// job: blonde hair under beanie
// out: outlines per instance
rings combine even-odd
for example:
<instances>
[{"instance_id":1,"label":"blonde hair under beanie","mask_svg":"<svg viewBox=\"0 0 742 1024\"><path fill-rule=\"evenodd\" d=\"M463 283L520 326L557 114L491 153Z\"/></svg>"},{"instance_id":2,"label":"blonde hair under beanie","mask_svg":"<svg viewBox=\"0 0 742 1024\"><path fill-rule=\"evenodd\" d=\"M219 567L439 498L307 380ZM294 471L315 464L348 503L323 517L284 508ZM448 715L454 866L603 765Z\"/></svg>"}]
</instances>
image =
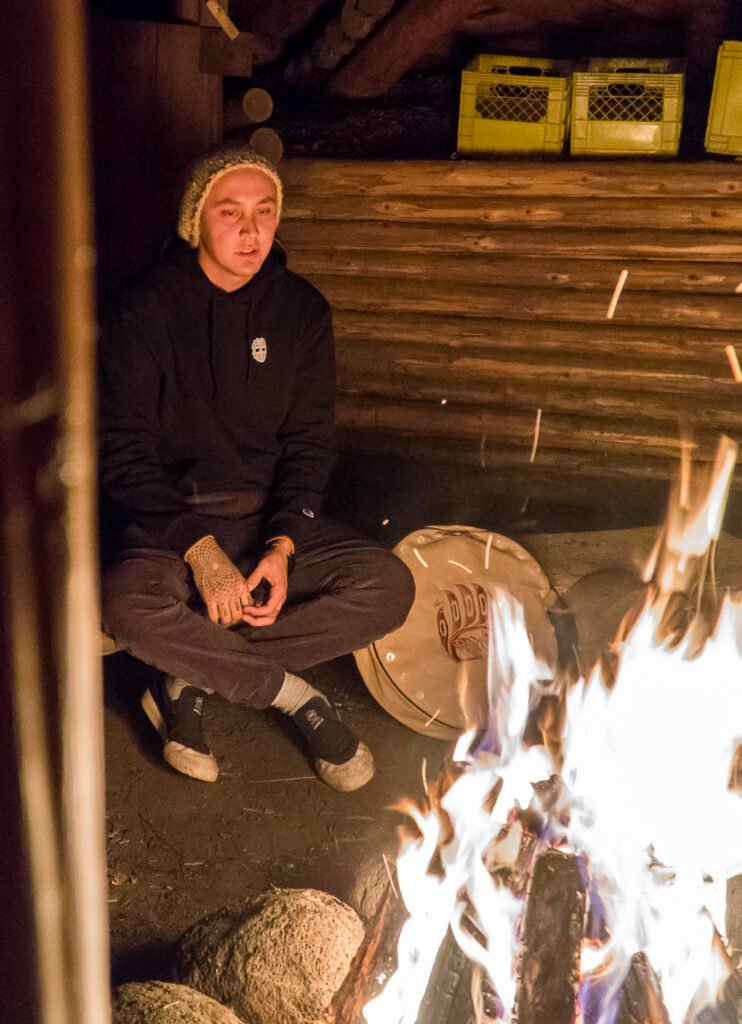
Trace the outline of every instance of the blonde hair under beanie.
<instances>
[{"instance_id":1,"label":"blonde hair under beanie","mask_svg":"<svg viewBox=\"0 0 742 1024\"><path fill-rule=\"evenodd\" d=\"M224 146L205 154L191 167L181 202L178 225L178 235L194 248L198 247L200 239L200 220L204 204L209 192L217 180L224 174L230 171L242 168L252 168L260 171L273 181L276 187L277 203L277 222L280 218L283 194L282 182L275 167L267 158L257 151L247 146Z\"/></svg>"}]
</instances>

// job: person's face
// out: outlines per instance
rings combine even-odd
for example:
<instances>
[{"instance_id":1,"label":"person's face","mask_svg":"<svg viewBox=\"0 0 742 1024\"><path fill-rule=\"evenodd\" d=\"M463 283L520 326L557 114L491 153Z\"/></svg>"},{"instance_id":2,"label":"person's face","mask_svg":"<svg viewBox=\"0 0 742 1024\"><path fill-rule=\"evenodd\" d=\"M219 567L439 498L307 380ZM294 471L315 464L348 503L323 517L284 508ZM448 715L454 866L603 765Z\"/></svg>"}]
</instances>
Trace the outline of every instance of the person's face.
<instances>
[{"instance_id":1,"label":"person's face","mask_svg":"<svg viewBox=\"0 0 742 1024\"><path fill-rule=\"evenodd\" d=\"M225 291L231 292L243 286L257 273L271 249L277 225L277 198L275 183L260 170L252 168L240 168L226 173L219 178L208 194L201 215L198 257L201 267L211 282Z\"/></svg>"}]
</instances>

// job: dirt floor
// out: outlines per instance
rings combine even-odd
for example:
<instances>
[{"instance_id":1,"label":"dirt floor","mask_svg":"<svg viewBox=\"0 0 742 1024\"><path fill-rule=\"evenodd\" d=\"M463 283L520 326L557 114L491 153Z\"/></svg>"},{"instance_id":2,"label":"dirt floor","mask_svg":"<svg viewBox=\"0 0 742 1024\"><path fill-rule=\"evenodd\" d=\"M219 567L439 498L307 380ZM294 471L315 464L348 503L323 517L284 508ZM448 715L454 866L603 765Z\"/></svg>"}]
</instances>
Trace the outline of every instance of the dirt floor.
<instances>
[{"instance_id":1,"label":"dirt floor","mask_svg":"<svg viewBox=\"0 0 742 1024\"><path fill-rule=\"evenodd\" d=\"M270 886L316 887L346 899L360 861L393 848L399 813L390 809L401 797L422 798L422 771L434 777L449 752L450 744L413 733L389 717L368 695L351 656L317 668L306 676L336 702L341 714L369 744L377 760L377 775L369 785L355 794L336 794L317 780L290 726L279 715L234 706L213 695L205 702L205 729L223 771L217 784L205 784L179 775L161 760L159 739L138 706L151 670L121 652L104 659L107 764L107 815L113 983L151 979L170 980L171 945L187 927L209 912L225 907L237 908L245 898ZM582 574L611 565L635 566L647 555L657 531L647 528L586 533L542 534L519 538L545 569L556 589L563 592ZM717 554L717 573L720 583L742 580L742 541L725 536ZM742 913L736 929L742 932Z\"/></svg>"},{"instance_id":2,"label":"dirt floor","mask_svg":"<svg viewBox=\"0 0 742 1024\"><path fill-rule=\"evenodd\" d=\"M369 744L377 761L377 776L362 790L354 794L335 793L317 779L291 727L277 714L235 706L214 695L205 701L205 729L222 771L217 784L202 783L177 774L161 759L159 737L139 709L138 699L146 683L148 670L124 653L111 655L105 662L105 718L107 761L107 815L113 982L169 978L170 945L191 924L210 911L240 905L245 898L269 887L315 887L346 899L359 861L373 851L388 850L400 815L387 809L402 797L422 797L421 765L425 758L430 775L440 770L448 745L416 734L391 719L368 695L351 656L326 665L305 675L335 701L340 713Z\"/></svg>"}]
</instances>

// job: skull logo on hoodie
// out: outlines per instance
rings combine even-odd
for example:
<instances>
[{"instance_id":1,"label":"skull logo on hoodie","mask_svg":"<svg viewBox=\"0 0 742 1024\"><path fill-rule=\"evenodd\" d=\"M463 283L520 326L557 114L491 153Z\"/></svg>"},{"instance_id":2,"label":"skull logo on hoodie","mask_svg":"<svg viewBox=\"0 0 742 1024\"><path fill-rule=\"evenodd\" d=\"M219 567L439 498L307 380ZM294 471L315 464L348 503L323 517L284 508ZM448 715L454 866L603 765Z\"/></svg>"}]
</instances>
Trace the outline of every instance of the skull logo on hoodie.
<instances>
[{"instance_id":1,"label":"skull logo on hoodie","mask_svg":"<svg viewBox=\"0 0 742 1024\"><path fill-rule=\"evenodd\" d=\"M267 357L267 344L265 338L261 337L255 337L251 344L251 353L256 362L263 363Z\"/></svg>"}]
</instances>

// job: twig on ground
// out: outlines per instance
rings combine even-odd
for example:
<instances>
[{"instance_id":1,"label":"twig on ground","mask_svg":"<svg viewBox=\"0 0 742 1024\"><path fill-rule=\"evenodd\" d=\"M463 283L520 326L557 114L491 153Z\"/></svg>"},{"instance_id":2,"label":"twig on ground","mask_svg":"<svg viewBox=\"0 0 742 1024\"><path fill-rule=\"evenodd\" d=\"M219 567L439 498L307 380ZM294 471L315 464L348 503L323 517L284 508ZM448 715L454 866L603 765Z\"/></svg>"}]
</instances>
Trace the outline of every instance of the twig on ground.
<instances>
[{"instance_id":1,"label":"twig on ground","mask_svg":"<svg viewBox=\"0 0 742 1024\"><path fill-rule=\"evenodd\" d=\"M399 899L399 894L395 885L386 854L382 854L383 860L389 880L391 886L393 891L396 898Z\"/></svg>"}]
</instances>

